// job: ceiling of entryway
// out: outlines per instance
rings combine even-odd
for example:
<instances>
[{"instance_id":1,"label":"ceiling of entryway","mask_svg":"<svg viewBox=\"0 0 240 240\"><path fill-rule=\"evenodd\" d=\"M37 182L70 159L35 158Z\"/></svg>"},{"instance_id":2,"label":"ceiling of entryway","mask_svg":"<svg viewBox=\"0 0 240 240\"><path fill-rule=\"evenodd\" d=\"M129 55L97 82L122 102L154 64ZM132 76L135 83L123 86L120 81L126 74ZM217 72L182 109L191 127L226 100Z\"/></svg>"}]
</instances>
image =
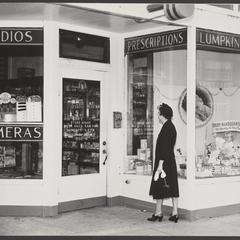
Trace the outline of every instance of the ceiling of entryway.
<instances>
[{"instance_id":1,"label":"ceiling of entryway","mask_svg":"<svg viewBox=\"0 0 240 240\"><path fill-rule=\"evenodd\" d=\"M107 11L103 12L99 12L104 10L92 9L84 9L82 3L78 6L74 5L75 4L70 5L62 3L58 4L50 3L10 3L0 3L0 20L41 20L45 19L61 21L71 24L79 24L82 26L91 27L103 30L120 33L125 33L145 29L153 28L158 27L164 23L158 22L152 22L138 23L134 20L135 16L129 15L126 8L126 15L122 14L111 14ZM135 7L135 10L141 6L138 3ZM134 10L134 5L130 7Z\"/></svg>"}]
</instances>

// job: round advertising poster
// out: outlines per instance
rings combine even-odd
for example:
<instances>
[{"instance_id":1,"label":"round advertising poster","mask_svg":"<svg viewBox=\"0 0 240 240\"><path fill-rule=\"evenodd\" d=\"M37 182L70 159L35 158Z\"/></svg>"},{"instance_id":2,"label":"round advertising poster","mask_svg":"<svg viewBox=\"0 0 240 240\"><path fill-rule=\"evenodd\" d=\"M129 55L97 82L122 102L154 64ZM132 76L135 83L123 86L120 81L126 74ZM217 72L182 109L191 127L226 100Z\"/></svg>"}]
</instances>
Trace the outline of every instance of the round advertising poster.
<instances>
[{"instance_id":1,"label":"round advertising poster","mask_svg":"<svg viewBox=\"0 0 240 240\"><path fill-rule=\"evenodd\" d=\"M213 114L214 106L213 98L210 92L206 88L202 87L197 87L196 89L195 118L196 127L201 127L205 125L211 118ZM185 89L182 93L179 100L178 107L179 112L180 116L184 123L186 123L187 115L187 89Z\"/></svg>"}]
</instances>

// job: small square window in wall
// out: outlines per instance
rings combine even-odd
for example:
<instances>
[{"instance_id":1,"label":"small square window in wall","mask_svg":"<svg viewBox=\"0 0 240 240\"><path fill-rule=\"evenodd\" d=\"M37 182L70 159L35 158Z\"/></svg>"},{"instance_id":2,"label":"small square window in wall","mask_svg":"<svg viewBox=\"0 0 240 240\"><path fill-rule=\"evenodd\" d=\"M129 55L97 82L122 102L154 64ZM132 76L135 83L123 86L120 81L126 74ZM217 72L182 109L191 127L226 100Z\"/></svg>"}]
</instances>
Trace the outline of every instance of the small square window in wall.
<instances>
[{"instance_id":1,"label":"small square window in wall","mask_svg":"<svg viewBox=\"0 0 240 240\"><path fill-rule=\"evenodd\" d=\"M43 153L43 29L27 28L1 28L0 31L0 178L31 179L42 179Z\"/></svg>"},{"instance_id":2,"label":"small square window in wall","mask_svg":"<svg viewBox=\"0 0 240 240\"><path fill-rule=\"evenodd\" d=\"M106 37L77 32L59 29L60 41L60 57L65 58L80 60L90 61L104 63L110 63L110 39Z\"/></svg>"}]
</instances>

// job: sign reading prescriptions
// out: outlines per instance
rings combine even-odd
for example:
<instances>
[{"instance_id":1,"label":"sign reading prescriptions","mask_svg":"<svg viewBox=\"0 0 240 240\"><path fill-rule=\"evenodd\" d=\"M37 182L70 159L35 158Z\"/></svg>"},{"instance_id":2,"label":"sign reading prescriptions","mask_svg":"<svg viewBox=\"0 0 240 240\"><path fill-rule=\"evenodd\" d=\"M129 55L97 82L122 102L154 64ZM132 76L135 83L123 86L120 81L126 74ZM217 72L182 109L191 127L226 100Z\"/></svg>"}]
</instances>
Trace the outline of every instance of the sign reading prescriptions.
<instances>
[{"instance_id":1,"label":"sign reading prescriptions","mask_svg":"<svg viewBox=\"0 0 240 240\"><path fill-rule=\"evenodd\" d=\"M186 49L187 41L187 29L181 29L174 31L170 31L164 32L145 35L125 39L125 54L130 53L148 51L158 51L180 49Z\"/></svg>"},{"instance_id":2,"label":"sign reading prescriptions","mask_svg":"<svg viewBox=\"0 0 240 240\"><path fill-rule=\"evenodd\" d=\"M26 44L39 45L43 44L43 29L23 28L0 28L0 45L13 45Z\"/></svg>"},{"instance_id":3,"label":"sign reading prescriptions","mask_svg":"<svg viewBox=\"0 0 240 240\"><path fill-rule=\"evenodd\" d=\"M233 121L228 121L216 122L212 124L213 132L223 132L232 131L236 131L240 132L240 121L235 121L231 120Z\"/></svg>"}]
</instances>

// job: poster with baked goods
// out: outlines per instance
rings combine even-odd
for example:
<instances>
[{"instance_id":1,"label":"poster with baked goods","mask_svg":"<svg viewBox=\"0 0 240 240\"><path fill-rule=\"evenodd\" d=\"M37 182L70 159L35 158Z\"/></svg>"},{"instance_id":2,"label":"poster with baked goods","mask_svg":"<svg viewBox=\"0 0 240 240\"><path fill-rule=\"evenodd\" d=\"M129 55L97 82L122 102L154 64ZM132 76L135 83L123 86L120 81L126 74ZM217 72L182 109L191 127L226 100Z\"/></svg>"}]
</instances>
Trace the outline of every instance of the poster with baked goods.
<instances>
[{"instance_id":1,"label":"poster with baked goods","mask_svg":"<svg viewBox=\"0 0 240 240\"><path fill-rule=\"evenodd\" d=\"M212 117L214 109L214 105L213 98L211 94L207 88L200 86L199 85L196 89L195 102L195 123L197 128L201 127L207 124ZM187 89L185 89L182 93L180 97L178 105L178 109L180 116L184 123L186 123L187 115Z\"/></svg>"}]
</instances>

